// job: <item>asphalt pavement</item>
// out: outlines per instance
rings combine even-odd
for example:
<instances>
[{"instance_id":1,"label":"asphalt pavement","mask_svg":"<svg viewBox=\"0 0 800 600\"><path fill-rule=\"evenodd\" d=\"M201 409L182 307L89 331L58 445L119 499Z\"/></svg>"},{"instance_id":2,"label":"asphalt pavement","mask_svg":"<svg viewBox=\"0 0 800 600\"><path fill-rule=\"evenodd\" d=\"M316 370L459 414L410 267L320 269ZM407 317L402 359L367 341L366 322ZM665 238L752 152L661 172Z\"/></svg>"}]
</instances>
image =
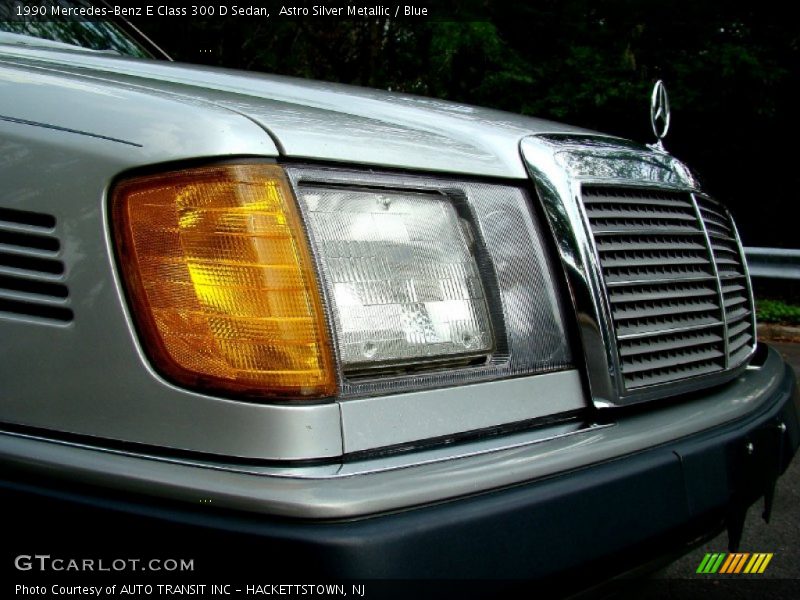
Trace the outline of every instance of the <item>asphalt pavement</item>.
<instances>
[{"instance_id":1,"label":"asphalt pavement","mask_svg":"<svg viewBox=\"0 0 800 600\"><path fill-rule=\"evenodd\" d=\"M730 593L726 597L760 597L759 589L779 592L780 588L770 587L766 580L771 579L784 580L783 590L787 590L788 580L800 580L800 454L798 454L786 472L778 481L771 520L768 525L762 520L763 501L759 501L749 509L742 538L740 552L773 553L773 557L764 573L750 578L746 586L734 586L724 585ZM656 575L656 579L708 579L708 575L697 575L696 571L706 553L728 552L727 533L723 534L677 561ZM800 344L795 343L767 342L779 351L800 376ZM667 597L676 597L691 589L690 585L680 584L676 586L676 593ZM772 592L771 597L799 597ZM737 589L744 590L744 594L740 596L736 593ZM797 589L791 585L792 591Z\"/></svg>"}]
</instances>

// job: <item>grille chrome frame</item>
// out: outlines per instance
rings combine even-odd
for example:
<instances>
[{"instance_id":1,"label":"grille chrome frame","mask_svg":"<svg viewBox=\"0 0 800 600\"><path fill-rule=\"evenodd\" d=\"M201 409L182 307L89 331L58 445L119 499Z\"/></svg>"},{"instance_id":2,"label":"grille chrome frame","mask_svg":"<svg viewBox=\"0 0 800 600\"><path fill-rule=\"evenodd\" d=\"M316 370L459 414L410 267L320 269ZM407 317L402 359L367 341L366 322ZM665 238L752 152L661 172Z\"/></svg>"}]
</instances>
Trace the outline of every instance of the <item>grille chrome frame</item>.
<instances>
[{"instance_id":1,"label":"grille chrome frame","mask_svg":"<svg viewBox=\"0 0 800 600\"><path fill-rule=\"evenodd\" d=\"M622 373L614 318L607 284L595 243L595 237L585 213L582 192L587 187L623 188L656 193L678 194L691 199L692 210L686 221L692 221L696 236L701 237L704 254L715 267L704 275L713 285L706 289L719 311L719 337L728 340L727 331L722 328L725 299L720 285L714 284L719 278L707 232L698 233L696 225L701 215L695 206L706 203L719 213L730 214L703 193L698 182L684 165L668 154L626 140L594 134L541 134L524 138L521 143L521 153L534 184L561 259L573 304L577 326L583 348L586 378L596 408L616 407L685 394L719 385L735 378L746 368L756 343L752 290L737 231L731 219L727 220L745 284L739 289L751 311L746 334L752 337L748 345L749 351L729 362L727 344L724 349L725 364L680 378L627 388ZM698 282L684 272L684 283L693 285Z\"/></svg>"}]
</instances>

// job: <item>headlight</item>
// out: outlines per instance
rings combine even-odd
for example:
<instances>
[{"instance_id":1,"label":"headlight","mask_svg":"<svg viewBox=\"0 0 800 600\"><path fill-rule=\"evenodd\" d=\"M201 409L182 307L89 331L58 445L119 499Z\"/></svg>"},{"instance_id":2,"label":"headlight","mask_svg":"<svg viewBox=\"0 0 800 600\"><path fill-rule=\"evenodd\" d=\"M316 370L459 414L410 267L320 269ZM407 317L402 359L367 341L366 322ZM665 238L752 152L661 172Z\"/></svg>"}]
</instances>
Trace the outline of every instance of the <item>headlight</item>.
<instances>
[{"instance_id":1,"label":"headlight","mask_svg":"<svg viewBox=\"0 0 800 600\"><path fill-rule=\"evenodd\" d=\"M182 385L241 396L295 399L377 395L557 370L572 366L548 254L525 191L517 186L327 169L312 169L252 163L198 168L125 180L113 190L112 215L122 274L144 350L158 371Z\"/></svg>"},{"instance_id":2,"label":"headlight","mask_svg":"<svg viewBox=\"0 0 800 600\"><path fill-rule=\"evenodd\" d=\"M442 194L314 187L300 187L300 197L306 208L308 226L317 244L319 261L332 289L336 331L343 370L346 375L356 375L376 370L429 369L438 361L464 364L489 355L493 347L493 338L485 295L473 252L474 238L470 224L459 216L452 201Z\"/></svg>"}]
</instances>

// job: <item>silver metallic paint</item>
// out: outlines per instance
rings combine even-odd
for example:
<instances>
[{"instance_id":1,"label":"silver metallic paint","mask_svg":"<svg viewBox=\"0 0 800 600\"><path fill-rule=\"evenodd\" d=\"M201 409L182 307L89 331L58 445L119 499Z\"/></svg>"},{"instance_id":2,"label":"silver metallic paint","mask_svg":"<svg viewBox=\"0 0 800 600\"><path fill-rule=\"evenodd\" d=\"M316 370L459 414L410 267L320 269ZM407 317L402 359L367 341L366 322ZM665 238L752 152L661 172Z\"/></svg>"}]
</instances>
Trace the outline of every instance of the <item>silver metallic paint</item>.
<instances>
[{"instance_id":1,"label":"silver metallic paint","mask_svg":"<svg viewBox=\"0 0 800 600\"><path fill-rule=\"evenodd\" d=\"M477 430L586 408L580 375L574 370L563 371L501 381L492 385L476 384L377 398L352 399L341 403L344 446L345 454L372 449L379 443L385 446L397 445L415 440L441 437L460 432Z\"/></svg>"},{"instance_id":2,"label":"silver metallic paint","mask_svg":"<svg viewBox=\"0 0 800 600\"><path fill-rule=\"evenodd\" d=\"M303 467L276 469L192 462L123 453L12 434L0 434L0 456L4 465L73 481L196 504L201 499L211 499L211 506L282 516L321 519L340 519L374 514L451 499L531 481L585 467L667 443L757 413L784 382L787 367L776 351L770 349L762 367L749 367L738 379L689 402L681 402L626 417L612 426L571 430L564 426L498 438L450 447L445 454L438 449L332 467Z\"/></svg>"},{"instance_id":3,"label":"silver metallic paint","mask_svg":"<svg viewBox=\"0 0 800 600\"><path fill-rule=\"evenodd\" d=\"M200 158L240 155L278 156L277 147L259 126L227 109L157 91L136 89L129 86L76 77L66 77L56 72L9 65L4 62L0 51L0 116L36 124L51 136L43 142L61 146L66 153L76 152L72 160L76 165L82 152L96 152L112 162L102 174L107 180L128 169L165 162ZM123 147L113 144L95 147L88 138L105 139L126 142ZM20 136L31 129L8 129ZM37 163L38 169L48 171L47 163ZM58 202L44 208L58 211ZM13 190L17 187L5 184L3 190ZM90 195L83 193L85 201L90 201ZM60 127L65 135L55 135ZM73 177L82 175L77 171Z\"/></svg>"},{"instance_id":4,"label":"silver metallic paint","mask_svg":"<svg viewBox=\"0 0 800 600\"><path fill-rule=\"evenodd\" d=\"M274 156L278 151L266 133L253 122L230 111L199 101L186 102L169 93L144 91L120 85L58 76L50 71L30 71L0 64L0 92L14 88L14 93L0 94L0 113L16 120L0 120L0 173L3 207L54 214L62 247L57 257L68 266L65 275L45 278L68 284L75 321L65 325L14 315L0 319L0 332L15 344L0 344L0 422L115 440L236 457L283 460L335 457L343 453L342 413L338 402L306 406L264 405L212 397L188 391L166 382L153 371L137 340L116 270L107 213L109 189L115 176L141 166L202 157L224 158L239 155ZM542 415L541 407L533 404L523 416L518 407L530 396L515 383L493 387L491 394L504 399L511 407L506 417L501 407L490 416L475 414L433 431L428 420L422 430L425 435L457 434L456 426L474 429ZM434 404L439 396L450 411L453 392L437 389L426 396ZM377 437L368 444L363 436L354 445L360 447L386 445ZM574 395L567 402L573 409L583 405L583 395ZM414 399L401 394L396 399L398 410ZM404 428L405 441L421 438L408 427ZM65 110L65 106L81 103L82 111Z\"/></svg>"},{"instance_id":5,"label":"silver metallic paint","mask_svg":"<svg viewBox=\"0 0 800 600\"><path fill-rule=\"evenodd\" d=\"M106 86L141 93L167 94L188 104L216 105L245 116L269 132L285 156L347 163L520 179L527 177L519 158L518 143L524 136L537 133L591 133L580 128L493 110L430 99L324 82L302 80L279 76L181 64L6 46L0 46L0 61L18 64L30 71L39 69L56 71L66 86ZM126 139L131 138L124 120L110 122L104 118L105 111L84 111L80 99L67 98L61 106L71 108L53 117L58 125L82 118L94 123L96 132ZM137 105L128 103L126 108L135 122L149 115L138 113Z\"/></svg>"}]
</instances>

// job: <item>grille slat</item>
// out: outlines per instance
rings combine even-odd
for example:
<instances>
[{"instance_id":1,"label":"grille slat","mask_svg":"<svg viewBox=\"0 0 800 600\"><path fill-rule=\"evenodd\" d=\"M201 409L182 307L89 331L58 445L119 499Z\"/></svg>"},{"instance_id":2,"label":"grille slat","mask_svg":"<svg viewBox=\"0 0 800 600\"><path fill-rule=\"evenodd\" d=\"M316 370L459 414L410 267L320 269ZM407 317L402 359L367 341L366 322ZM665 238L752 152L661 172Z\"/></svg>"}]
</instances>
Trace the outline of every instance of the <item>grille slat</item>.
<instances>
[{"instance_id":1,"label":"grille slat","mask_svg":"<svg viewBox=\"0 0 800 600\"><path fill-rule=\"evenodd\" d=\"M741 314L735 318L728 317L728 324L730 329L731 324L739 325L739 322L743 322L750 328L752 327L747 318L750 314Z\"/></svg>"},{"instance_id":2,"label":"grille slat","mask_svg":"<svg viewBox=\"0 0 800 600\"><path fill-rule=\"evenodd\" d=\"M632 234L645 235L685 235L688 233L697 233L692 227L690 223L677 224L673 222L661 222L642 220L632 223L627 223L620 221L598 220L597 223L592 225L592 231L594 235L624 234L628 235Z\"/></svg>"},{"instance_id":3,"label":"grille slat","mask_svg":"<svg viewBox=\"0 0 800 600\"><path fill-rule=\"evenodd\" d=\"M19 226L27 228L32 228L38 231L42 230L49 231L53 230L56 225L56 220L54 216L47 214L0 207L0 228Z\"/></svg>"},{"instance_id":4,"label":"grille slat","mask_svg":"<svg viewBox=\"0 0 800 600\"><path fill-rule=\"evenodd\" d=\"M706 224L711 223L721 228L730 230L730 225L728 221L728 217L721 212L715 209L709 208L708 204L706 201L699 203L700 210Z\"/></svg>"},{"instance_id":5,"label":"grille slat","mask_svg":"<svg viewBox=\"0 0 800 600\"><path fill-rule=\"evenodd\" d=\"M718 269L719 277L724 279L735 278L744 278L744 273L743 268L732 267L726 264L722 264Z\"/></svg>"},{"instance_id":6,"label":"grille slat","mask_svg":"<svg viewBox=\"0 0 800 600\"><path fill-rule=\"evenodd\" d=\"M643 255L638 252L632 256L606 256L603 263L610 268L630 268L667 265L671 267L680 267L684 265L709 265L709 260L703 256L686 254L682 255L675 255L678 253L662 253L660 256L656 254Z\"/></svg>"},{"instance_id":7,"label":"grille slat","mask_svg":"<svg viewBox=\"0 0 800 600\"><path fill-rule=\"evenodd\" d=\"M721 367L719 361L709 361L702 363L696 363L664 369L655 369L647 373L637 373L626 378L628 388L640 388L654 385L667 384L691 377L713 374L720 371Z\"/></svg>"},{"instance_id":8,"label":"grille slat","mask_svg":"<svg viewBox=\"0 0 800 600\"><path fill-rule=\"evenodd\" d=\"M637 287L631 287L629 290L622 286L618 286L609 288L609 298L614 305L629 302L637 302L651 300L672 300L684 298L697 298L705 296L718 296L717 291L708 287L693 285L678 286L676 285L666 285L656 286L652 285L645 289Z\"/></svg>"},{"instance_id":9,"label":"grille slat","mask_svg":"<svg viewBox=\"0 0 800 600\"><path fill-rule=\"evenodd\" d=\"M665 268L641 268L637 269L609 268L606 274L606 279L609 284L628 284L632 282L647 284L711 280L716 279L703 269L675 266L669 266Z\"/></svg>"},{"instance_id":10,"label":"grille slat","mask_svg":"<svg viewBox=\"0 0 800 600\"><path fill-rule=\"evenodd\" d=\"M613 196L600 197L584 198L584 204L622 205L633 205L637 207L666 207L675 208L673 207L684 208L690 205L684 200L679 200L667 198L652 198Z\"/></svg>"},{"instance_id":11,"label":"grille slat","mask_svg":"<svg viewBox=\"0 0 800 600\"><path fill-rule=\"evenodd\" d=\"M670 328L666 328L660 331L645 332L641 333L617 334L617 341L627 343L633 340L640 340L646 338L650 338L654 336L675 335L681 335L692 334L697 331L720 328L724 325L720 320L715 322L690 326L685 326Z\"/></svg>"},{"instance_id":12,"label":"grille slat","mask_svg":"<svg viewBox=\"0 0 800 600\"><path fill-rule=\"evenodd\" d=\"M726 244L721 240L716 239L712 239L712 247L715 253L719 252L723 252L731 254L738 257L738 249L730 245Z\"/></svg>"},{"instance_id":13,"label":"grille slat","mask_svg":"<svg viewBox=\"0 0 800 600\"><path fill-rule=\"evenodd\" d=\"M735 260L731 258L721 257L717 257L716 260L717 265L734 265L738 267L740 266L738 260Z\"/></svg>"},{"instance_id":14,"label":"grille slat","mask_svg":"<svg viewBox=\"0 0 800 600\"><path fill-rule=\"evenodd\" d=\"M71 322L74 316L69 304L69 290L63 282L65 275L65 265L59 258L61 243L55 234L56 220L52 215L4 208L0 208L0 318L17 316L34 317L40 320L62 322Z\"/></svg>"},{"instance_id":15,"label":"grille slat","mask_svg":"<svg viewBox=\"0 0 800 600\"><path fill-rule=\"evenodd\" d=\"M690 333L644 338L632 341L621 342L619 346L620 356L624 358L637 355L657 353L661 351L672 351L709 344L713 344L723 341L722 335L711 330Z\"/></svg>"},{"instance_id":16,"label":"grille slat","mask_svg":"<svg viewBox=\"0 0 800 600\"><path fill-rule=\"evenodd\" d=\"M751 312L745 308L741 307L739 308L735 308L727 312L727 317L728 321L735 321L750 316Z\"/></svg>"},{"instance_id":17,"label":"grille slat","mask_svg":"<svg viewBox=\"0 0 800 600\"><path fill-rule=\"evenodd\" d=\"M722 292L725 294L736 292L741 292L746 295L746 289L743 285L735 283L726 283L722 285Z\"/></svg>"},{"instance_id":18,"label":"grille slat","mask_svg":"<svg viewBox=\"0 0 800 600\"><path fill-rule=\"evenodd\" d=\"M729 353L735 353L739 349L747 344L752 341L752 336L746 332L741 335L737 337L732 339L729 345Z\"/></svg>"},{"instance_id":19,"label":"grille slat","mask_svg":"<svg viewBox=\"0 0 800 600\"><path fill-rule=\"evenodd\" d=\"M702 349L693 348L692 351L678 352L671 351L659 353L658 358L654 358L642 360L625 360L622 364L622 370L624 374L637 373L692 363L699 362L708 362L709 360L719 358L724 356L723 352L713 347L706 347Z\"/></svg>"},{"instance_id":20,"label":"grille slat","mask_svg":"<svg viewBox=\"0 0 800 600\"><path fill-rule=\"evenodd\" d=\"M735 296L733 297L725 297L724 304L725 308L728 309L734 306L745 303L749 300L744 296Z\"/></svg>"},{"instance_id":21,"label":"grille slat","mask_svg":"<svg viewBox=\"0 0 800 600\"><path fill-rule=\"evenodd\" d=\"M733 223L724 208L712 200L687 193L646 189L585 186L582 193L583 205L598 255L615 332L622 382L628 392L655 385L667 385L684 379L717 373L740 364L752 351L755 341L752 319L752 307L741 250Z\"/></svg>"},{"instance_id":22,"label":"grille slat","mask_svg":"<svg viewBox=\"0 0 800 600\"><path fill-rule=\"evenodd\" d=\"M731 234L733 233L728 226L719 218L714 214L707 211L702 211L703 216L707 227L711 226L715 228L720 231L725 231Z\"/></svg>"},{"instance_id":23,"label":"grille slat","mask_svg":"<svg viewBox=\"0 0 800 600\"><path fill-rule=\"evenodd\" d=\"M750 330L750 325L746 320L740 320L740 322L731 325L729 320L728 334L731 339L740 333Z\"/></svg>"},{"instance_id":24,"label":"grille slat","mask_svg":"<svg viewBox=\"0 0 800 600\"><path fill-rule=\"evenodd\" d=\"M717 310L717 303L710 301L688 302L672 302L667 303L659 302L645 302L630 306L631 305L612 309L612 313L615 319L620 320L625 320L647 318L656 318L662 316L700 312L708 313L712 313Z\"/></svg>"},{"instance_id":25,"label":"grille slat","mask_svg":"<svg viewBox=\"0 0 800 600\"><path fill-rule=\"evenodd\" d=\"M0 274L0 291L7 290L7 291L28 293L46 297L60 298L64 298L68 297L68 288L63 284L46 281L41 281L24 277L11 276Z\"/></svg>"},{"instance_id":26,"label":"grille slat","mask_svg":"<svg viewBox=\"0 0 800 600\"><path fill-rule=\"evenodd\" d=\"M707 223L707 229L710 233L722 236L723 237L727 237L731 235L731 233L729 230L721 229L712 223Z\"/></svg>"},{"instance_id":27,"label":"grille slat","mask_svg":"<svg viewBox=\"0 0 800 600\"><path fill-rule=\"evenodd\" d=\"M696 276L670 277L652 278L645 280L632 280L628 281L623 279L616 281L610 281L606 280L606 287L615 289L625 287L644 285L665 285L710 282L715 282L716 278L712 275L698 275Z\"/></svg>"},{"instance_id":28,"label":"grille slat","mask_svg":"<svg viewBox=\"0 0 800 600\"><path fill-rule=\"evenodd\" d=\"M701 327L720 325L722 324L720 320L714 317L704 316L664 319L663 318L641 319L634 323L618 323L617 330L618 337L623 339L632 336L644 334L655 335L682 330L687 331Z\"/></svg>"},{"instance_id":29,"label":"grille slat","mask_svg":"<svg viewBox=\"0 0 800 600\"><path fill-rule=\"evenodd\" d=\"M740 365L749 357L752 351L752 346L749 344L743 346L729 357L729 366L734 367Z\"/></svg>"},{"instance_id":30,"label":"grille slat","mask_svg":"<svg viewBox=\"0 0 800 600\"><path fill-rule=\"evenodd\" d=\"M690 237L676 238L671 239L667 238L659 238L655 236L644 236L640 238L634 238L627 240L611 240L600 237L596 241L596 245L599 252L629 251L677 251L677 252L690 250L701 251L705 251L704 245L699 241Z\"/></svg>"},{"instance_id":31,"label":"grille slat","mask_svg":"<svg viewBox=\"0 0 800 600\"><path fill-rule=\"evenodd\" d=\"M674 220L691 222L694 218L693 215L678 211L649 209L650 210L640 210L636 208L631 208L632 204L624 207L616 208L611 208L604 204L599 204L592 207L593 217L597 219L611 219L616 220L623 219L654 220L658 222Z\"/></svg>"}]
</instances>

